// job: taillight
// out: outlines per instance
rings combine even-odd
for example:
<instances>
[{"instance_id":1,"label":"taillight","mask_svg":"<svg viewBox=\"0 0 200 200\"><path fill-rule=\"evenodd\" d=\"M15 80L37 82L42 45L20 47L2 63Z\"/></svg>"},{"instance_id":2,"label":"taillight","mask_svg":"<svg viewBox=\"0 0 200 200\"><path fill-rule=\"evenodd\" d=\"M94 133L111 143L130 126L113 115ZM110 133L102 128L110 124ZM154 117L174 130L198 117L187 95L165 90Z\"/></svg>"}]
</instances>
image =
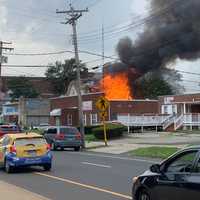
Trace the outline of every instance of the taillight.
<instances>
[{"instance_id":1,"label":"taillight","mask_svg":"<svg viewBox=\"0 0 200 200\"><path fill-rule=\"evenodd\" d=\"M49 144L47 144L47 150L50 151L51 149L51 145Z\"/></svg>"},{"instance_id":2,"label":"taillight","mask_svg":"<svg viewBox=\"0 0 200 200\"><path fill-rule=\"evenodd\" d=\"M11 146L10 149L10 153L16 153L16 147L15 146Z\"/></svg>"},{"instance_id":3,"label":"taillight","mask_svg":"<svg viewBox=\"0 0 200 200\"><path fill-rule=\"evenodd\" d=\"M81 139L81 135L78 131L78 134L77 132L75 136L77 140L80 140Z\"/></svg>"},{"instance_id":4,"label":"taillight","mask_svg":"<svg viewBox=\"0 0 200 200\"><path fill-rule=\"evenodd\" d=\"M56 139L61 140L63 140L65 137L65 135L61 133L56 135Z\"/></svg>"}]
</instances>

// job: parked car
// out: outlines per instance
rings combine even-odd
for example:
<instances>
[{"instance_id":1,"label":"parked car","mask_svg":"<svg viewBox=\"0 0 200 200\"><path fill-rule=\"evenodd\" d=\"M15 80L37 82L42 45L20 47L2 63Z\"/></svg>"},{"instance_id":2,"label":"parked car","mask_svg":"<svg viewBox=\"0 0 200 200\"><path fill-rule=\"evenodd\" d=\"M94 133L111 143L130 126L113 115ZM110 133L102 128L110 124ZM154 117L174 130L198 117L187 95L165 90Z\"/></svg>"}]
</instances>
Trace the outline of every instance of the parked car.
<instances>
[{"instance_id":1,"label":"parked car","mask_svg":"<svg viewBox=\"0 0 200 200\"><path fill-rule=\"evenodd\" d=\"M15 125L0 125L0 138L6 134L10 134L19 133L21 132L21 128L19 126Z\"/></svg>"},{"instance_id":2,"label":"parked car","mask_svg":"<svg viewBox=\"0 0 200 200\"><path fill-rule=\"evenodd\" d=\"M75 151L79 151L82 145L82 138L80 133L77 128L73 127L63 126L53 126L55 127L50 127L44 132L44 136L49 144L50 144L53 150L55 150L59 147L62 151L64 148L74 148Z\"/></svg>"},{"instance_id":3,"label":"parked car","mask_svg":"<svg viewBox=\"0 0 200 200\"><path fill-rule=\"evenodd\" d=\"M156 164L152 165L148 171L141 175L133 178L133 182L132 195L134 200L190 200L188 199L195 200L200 200L200 145L195 147L190 147L180 151L176 153L164 161L160 164Z\"/></svg>"},{"instance_id":4,"label":"parked car","mask_svg":"<svg viewBox=\"0 0 200 200\"><path fill-rule=\"evenodd\" d=\"M47 123L43 123L38 126L33 126L33 129L46 130L50 125Z\"/></svg>"},{"instance_id":5,"label":"parked car","mask_svg":"<svg viewBox=\"0 0 200 200\"><path fill-rule=\"evenodd\" d=\"M44 137L38 134L34 133L30 133L28 134L24 133L20 133L18 134L7 134L2 137L0 141L0 165L4 167L6 172L8 173L12 172L15 168L21 167L34 166L42 166L45 170L49 171L51 169L52 163L52 155L50 151L50 146L46 141Z\"/></svg>"}]
</instances>

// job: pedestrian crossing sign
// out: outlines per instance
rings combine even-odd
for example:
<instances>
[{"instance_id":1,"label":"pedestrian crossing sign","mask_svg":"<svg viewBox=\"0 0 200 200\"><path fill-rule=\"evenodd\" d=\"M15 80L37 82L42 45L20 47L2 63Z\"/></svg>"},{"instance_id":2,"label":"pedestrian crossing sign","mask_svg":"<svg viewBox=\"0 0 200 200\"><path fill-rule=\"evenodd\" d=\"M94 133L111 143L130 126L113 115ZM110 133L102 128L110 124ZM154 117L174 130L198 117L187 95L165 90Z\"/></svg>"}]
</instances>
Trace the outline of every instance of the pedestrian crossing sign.
<instances>
[{"instance_id":1,"label":"pedestrian crossing sign","mask_svg":"<svg viewBox=\"0 0 200 200\"><path fill-rule=\"evenodd\" d=\"M106 111L108 109L109 105L109 101L104 97L100 97L100 99L99 97L96 103L96 107L101 111Z\"/></svg>"}]
</instances>

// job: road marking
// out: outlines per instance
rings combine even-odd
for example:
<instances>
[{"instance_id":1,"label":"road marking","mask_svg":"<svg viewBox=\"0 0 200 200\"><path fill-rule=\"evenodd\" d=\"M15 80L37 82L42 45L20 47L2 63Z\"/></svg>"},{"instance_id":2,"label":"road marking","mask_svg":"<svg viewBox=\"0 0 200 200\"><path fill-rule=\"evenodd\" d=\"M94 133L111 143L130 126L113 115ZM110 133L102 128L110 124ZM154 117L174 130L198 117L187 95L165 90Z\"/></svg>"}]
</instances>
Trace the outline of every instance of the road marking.
<instances>
[{"instance_id":1,"label":"road marking","mask_svg":"<svg viewBox=\"0 0 200 200\"><path fill-rule=\"evenodd\" d=\"M37 172L34 173L34 174L47 177L52 179L60 181L71 184L85 188L101 192L109 194L114 196L119 197L126 199L132 199L132 197L130 196L115 192L105 189L95 186L84 184L74 181L71 180L58 177L46 174Z\"/></svg>"},{"instance_id":2,"label":"road marking","mask_svg":"<svg viewBox=\"0 0 200 200\"><path fill-rule=\"evenodd\" d=\"M81 162L82 164L96 166L97 167L110 168L112 167L108 165L106 165L98 164L86 162Z\"/></svg>"},{"instance_id":3,"label":"road marking","mask_svg":"<svg viewBox=\"0 0 200 200\"><path fill-rule=\"evenodd\" d=\"M97 157L108 158L123 160L134 161L140 162L144 162L154 164L158 162L155 161L148 160L142 159L132 158L124 157L112 156L100 154L85 153L81 153L75 152L77 153L72 152L74 153L68 152L71 154L78 154L83 156L84 155Z\"/></svg>"}]
</instances>

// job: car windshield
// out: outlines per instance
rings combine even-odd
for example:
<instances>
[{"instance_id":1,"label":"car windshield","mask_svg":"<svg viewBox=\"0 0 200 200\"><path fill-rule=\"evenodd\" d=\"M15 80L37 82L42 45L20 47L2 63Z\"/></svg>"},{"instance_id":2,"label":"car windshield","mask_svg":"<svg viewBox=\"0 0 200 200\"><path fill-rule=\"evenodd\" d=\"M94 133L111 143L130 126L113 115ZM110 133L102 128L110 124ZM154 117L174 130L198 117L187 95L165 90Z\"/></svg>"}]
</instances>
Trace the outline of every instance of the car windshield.
<instances>
[{"instance_id":1,"label":"car windshield","mask_svg":"<svg viewBox=\"0 0 200 200\"><path fill-rule=\"evenodd\" d=\"M79 131L75 128L70 128L72 127L68 128L60 128L60 133L65 134L75 134Z\"/></svg>"},{"instance_id":2,"label":"car windshield","mask_svg":"<svg viewBox=\"0 0 200 200\"><path fill-rule=\"evenodd\" d=\"M42 145L46 144L46 140L43 138L23 138L21 139L17 139L14 141L14 145L17 146L23 146L34 145L34 146L38 145Z\"/></svg>"}]
</instances>

